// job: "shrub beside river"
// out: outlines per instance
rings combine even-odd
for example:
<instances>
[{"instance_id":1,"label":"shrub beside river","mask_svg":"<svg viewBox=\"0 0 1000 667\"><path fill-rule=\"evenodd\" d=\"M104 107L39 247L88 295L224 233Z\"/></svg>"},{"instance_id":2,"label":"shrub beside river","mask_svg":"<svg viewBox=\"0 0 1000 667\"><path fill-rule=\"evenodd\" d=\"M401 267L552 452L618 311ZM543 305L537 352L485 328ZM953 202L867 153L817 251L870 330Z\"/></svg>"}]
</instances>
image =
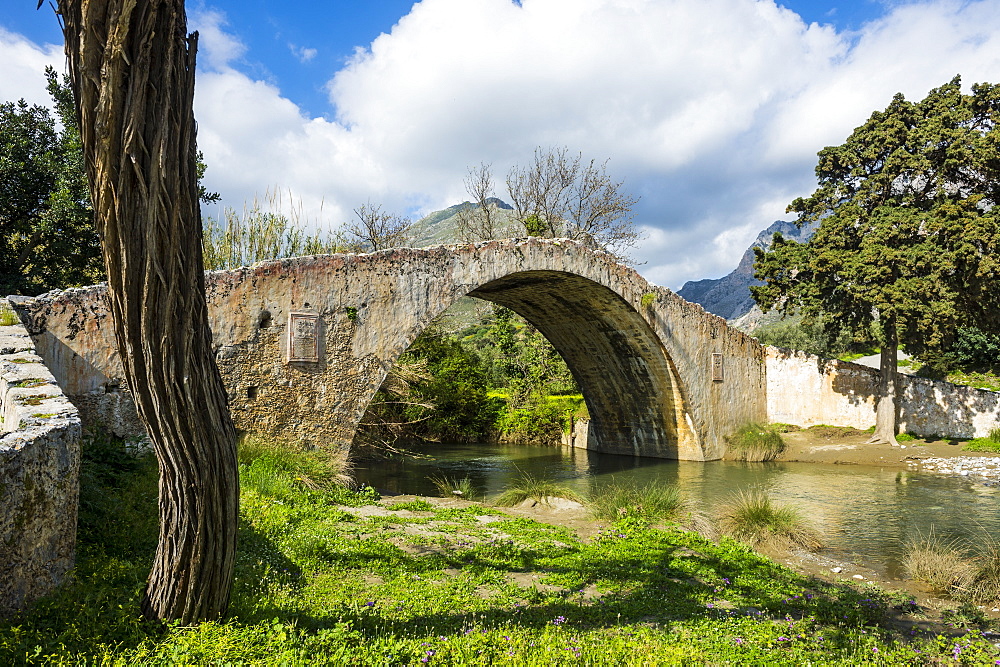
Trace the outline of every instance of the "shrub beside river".
<instances>
[{"instance_id":1,"label":"shrub beside river","mask_svg":"<svg viewBox=\"0 0 1000 667\"><path fill-rule=\"evenodd\" d=\"M228 619L191 628L150 626L139 619L138 602L155 546L155 460L123 456L109 443L90 442L85 466L78 566L69 582L26 614L0 623L0 663L191 664L667 664L995 664L1000 652L979 629L960 627L977 619L957 614L947 635L901 630L901 622L919 619L921 611L909 597L874 588L806 579L727 538L714 543L672 524L650 528L627 512L588 538L483 504L441 499L382 500L368 487L352 493L329 483L312 455L259 446L241 455L242 501L236 581Z\"/></svg>"}]
</instances>

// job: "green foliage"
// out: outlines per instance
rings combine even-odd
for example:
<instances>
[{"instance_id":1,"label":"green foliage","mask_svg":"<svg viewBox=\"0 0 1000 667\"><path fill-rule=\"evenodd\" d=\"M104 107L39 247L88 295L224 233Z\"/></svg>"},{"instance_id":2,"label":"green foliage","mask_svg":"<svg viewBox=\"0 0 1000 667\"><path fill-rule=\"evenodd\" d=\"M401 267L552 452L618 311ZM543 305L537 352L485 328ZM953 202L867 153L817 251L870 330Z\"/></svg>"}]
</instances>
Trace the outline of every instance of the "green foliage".
<instances>
[{"instance_id":1,"label":"green foliage","mask_svg":"<svg viewBox=\"0 0 1000 667\"><path fill-rule=\"evenodd\" d=\"M592 496L588 505L595 517L608 521L625 521L642 525L662 524L668 522L681 522L690 511L678 486L652 483L642 486L631 483L615 483L604 487Z\"/></svg>"},{"instance_id":2,"label":"green foliage","mask_svg":"<svg viewBox=\"0 0 1000 667\"><path fill-rule=\"evenodd\" d=\"M956 333L955 340L943 355L943 363L952 368L973 369L991 369L1000 367L1000 334L987 332L974 327L959 327Z\"/></svg>"},{"instance_id":3,"label":"green foliage","mask_svg":"<svg viewBox=\"0 0 1000 667\"><path fill-rule=\"evenodd\" d=\"M757 423L748 423L733 433L725 436L727 447L725 458L730 460L747 461L772 461L784 451L786 446L781 436L781 428L776 425L769 425Z\"/></svg>"},{"instance_id":4,"label":"green foliage","mask_svg":"<svg viewBox=\"0 0 1000 667\"><path fill-rule=\"evenodd\" d=\"M75 110L67 78L60 82L53 68L46 70L49 92L55 103L56 114L41 106L29 106L23 101L0 104L0 213L0 289L5 294L13 293L35 295L50 289L96 283L103 269L98 238L93 226L93 212L91 207Z\"/></svg>"},{"instance_id":5,"label":"green foliage","mask_svg":"<svg viewBox=\"0 0 1000 667\"><path fill-rule=\"evenodd\" d=\"M544 397L536 396L529 402L524 403L523 407L515 408L509 407L499 415L496 426L504 442L547 445L559 442L563 432L567 412L557 404L549 401Z\"/></svg>"},{"instance_id":6,"label":"green foliage","mask_svg":"<svg viewBox=\"0 0 1000 667\"><path fill-rule=\"evenodd\" d=\"M1000 428L993 428L986 437L972 439L963 446L963 451L1000 453Z\"/></svg>"},{"instance_id":7,"label":"green foliage","mask_svg":"<svg viewBox=\"0 0 1000 667\"><path fill-rule=\"evenodd\" d=\"M642 295L640 302L643 309L648 309L652 307L656 300L656 293L646 293Z\"/></svg>"},{"instance_id":8,"label":"green foliage","mask_svg":"<svg viewBox=\"0 0 1000 667\"><path fill-rule=\"evenodd\" d=\"M522 220L526 232L528 236L542 236L546 235L547 229L547 225L537 214L533 213L525 217L523 221Z\"/></svg>"},{"instance_id":9,"label":"green foliage","mask_svg":"<svg viewBox=\"0 0 1000 667\"><path fill-rule=\"evenodd\" d=\"M830 358L838 357L844 352L861 347L868 347L865 341L859 341L847 330L838 328L835 322L818 319L806 320L800 315L794 314L773 323L762 326L753 331L753 335L763 344L790 349L801 350L808 353ZM857 353L857 357L864 356L868 351Z\"/></svg>"},{"instance_id":10,"label":"green foliage","mask_svg":"<svg viewBox=\"0 0 1000 667\"><path fill-rule=\"evenodd\" d=\"M988 332L1000 331L1000 233L996 205L1000 199L1000 124L1000 85L975 84L970 95L963 94L958 76L917 102L909 102L898 94L884 111L877 111L841 145L822 149L816 169L819 187L811 196L794 200L788 209L798 214L797 224L819 220L820 225L809 243L791 242L776 234L771 251L756 250L755 275L767 283L750 289L762 310L802 311L807 321L833 323L859 337L876 328L884 354L895 350L898 341L917 358L936 363L942 353L954 345L958 330L971 320Z\"/></svg>"},{"instance_id":11,"label":"green foliage","mask_svg":"<svg viewBox=\"0 0 1000 667\"><path fill-rule=\"evenodd\" d=\"M551 498L562 498L579 502L583 501L581 497L571 489L552 480L535 477L529 474L522 474L521 478L492 501L497 506L513 507L526 500L530 499L540 503L545 503Z\"/></svg>"},{"instance_id":12,"label":"green foliage","mask_svg":"<svg viewBox=\"0 0 1000 667\"><path fill-rule=\"evenodd\" d=\"M423 440L459 442L488 440L493 431L501 401L489 395L486 373L477 355L454 338L435 327L429 327L399 359L395 373L388 378L376 395L363 418L355 444L366 449L358 454L371 456L383 451L397 452L399 445Z\"/></svg>"},{"instance_id":13,"label":"green foliage","mask_svg":"<svg viewBox=\"0 0 1000 667\"><path fill-rule=\"evenodd\" d=\"M370 516L342 508L373 503L372 497L339 489L309 490L299 486L294 473L284 473L295 492L280 499L243 487L234 591L228 618L191 627L150 625L137 612L143 584L155 551L156 503L144 497L130 503L127 480L152 459L125 459L119 446L101 455L92 449L84 465L94 473L93 460L104 460L95 490L126 501L95 515L87 541L81 543L75 572L56 592L22 615L0 620L0 664L219 665L618 664L952 664L958 651L962 664L993 664L1000 656L991 641L977 633L910 637L884 621L894 606L919 611L910 600L872 588L825 583L799 575L726 539L719 545L673 527L663 530L618 525L585 541L565 529L507 516L488 508L423 509L419 515ZM118 527L101 536L101 524L132 512L142 513L154 539L134 541ZM244 466L262 458L246 450ZM477 519L482 513L495 515L489 524Z\"/></svg>"},{"instance_id":14,"label":"green foliage","mask_svg":"<svg viewBox=\"0 0 1000 667\"><path fill-rule=\"evenodd\" d=\"M10 305L5 300L0 303L0 326L9 326L16 325L21 323L19 318Z\"/></svg>"},{"instance_id":15,"label":"green foliage","mask_svg":"<svg viewBox=\"0 0 1000 667\"><path fill-rule=\"evenodd\" d=\"M358 249L349 245L341 235L331 232L309 232L297 209L292 208L291 217L277 211L282 207L280 199L274 192L266 195L266 207L256 199L240 213L230 207L224 210L224 224L209 217L204 222L202 239L205 270L220 270L252 265L262 261L296 256L335 253Z\"/></svg>"},{"instance_id":16,"label":"green foliage","mask_svg":"<svg viewBox=\"0 0 1000 667\"><path fill-rule=\"evenodd\" d=\"M775 504L765 492L757 487L737 492L724 506L718 522L721 531L728 536L757 548L787 548L795 546L813 550L819 549L822 545L818 532L806 522L800 511L790 506L782 506Z\"/></svg>"}]
</instances>

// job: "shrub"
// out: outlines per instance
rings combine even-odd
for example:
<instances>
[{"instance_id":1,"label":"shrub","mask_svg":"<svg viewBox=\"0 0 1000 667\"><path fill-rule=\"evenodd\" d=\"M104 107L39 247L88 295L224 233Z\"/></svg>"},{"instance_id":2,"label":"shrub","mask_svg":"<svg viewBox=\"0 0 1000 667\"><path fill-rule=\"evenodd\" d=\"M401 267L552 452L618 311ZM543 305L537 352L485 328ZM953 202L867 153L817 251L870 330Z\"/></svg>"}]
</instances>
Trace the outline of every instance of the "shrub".
<instances>
[{"instance_id":1,"label":"shrub","mask_svg":"<svg viewBox=\"0 0 1000 667\"><path fill-rule=\"evenodd\" d=\"M807 523L799 511L794 508L775 504L765 492L756 488L738 491L723 507L718 522L721 532L739 541L746 543L755 548L790 548L795 546L813 550L819 549L823 545L818 531Z\"/></svg>"},{"instance_id":2,"label":"shrub","mask_svg":"<svg viewBox=\"0 0 1000 667\"><path fill-rule=\"evenodd\" d=\"M493 501L495 505L509 507L514 506L528 499L532 499L538 502L547 504L549 498L562 498L579 502L583 499L576 493L567 487L552 480L536 478L528 474L522 474L521 478L510 488L505 491Z\"/></svg>"},{"instance_id":3,"label":"shrub","mask_svg":"<svg viewBox=\"0 0 1000 667\"><path fill-rule=\"evenodd\" d=\"M925 535L919 532L908 540L903 561L904 568L910 578L925 583L934 591L944 593L966 589L972 576L972 569L966 561L961 544L958 540L946 540L935 534L933 529Z\"/></svg>"},{"instance_id":4,"label":"shrub","mask_svg":"<svg viewBox=\"0 0 1000 667\"><path fill-rule=\"evenodd\" d=\"M469 500L473 500L477 495L476 490L470 478L466 477L460 479L452 478L442 475L432 475L427 478L435 487L440 497L447 498L457 497Z\"/></svg>"},{"instance_id":5,"label":"shrub","mask_svg":"<svg viewBox=\"0 0 1000 667\"><path fill-rule=\"evenodd\" d=\"M725 457L730 460L751 461L772 461L785 450L785 444L779 432L779 428L773 425L765 425L757 423L749 423L726 437L727 449Z\"/></svg>"},{"instance_id":6,"label":"shrub","mask_svg":"<svg viewBox=\"0 0 1000 667\"><path fill-rule=\"evenodd\" d=\"M502 413L497 421L497 427L501 435L501 441L510 443L550 445L559 443L564 429L565 412L560 406L537 396L532 402L520 408L508 409Z\"/></svg>"}]
</instances>

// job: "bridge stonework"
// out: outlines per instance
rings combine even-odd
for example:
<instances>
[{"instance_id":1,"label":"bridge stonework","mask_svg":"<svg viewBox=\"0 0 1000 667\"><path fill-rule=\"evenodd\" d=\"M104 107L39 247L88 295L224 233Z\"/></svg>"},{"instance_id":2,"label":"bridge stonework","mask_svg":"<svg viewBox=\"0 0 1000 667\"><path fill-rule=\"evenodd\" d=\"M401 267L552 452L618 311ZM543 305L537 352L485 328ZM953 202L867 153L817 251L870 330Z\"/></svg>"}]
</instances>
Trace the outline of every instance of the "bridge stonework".
<instances>
[{"instance_id":1,"label":"bridge stonework","mask_svg":"<svg viewBox=\"0 0 1000 667\"><path fill-rule=\"evenodd\" d=\"M744 423L767 420L764 348L752 338L727 326L724 320L648 281L610 256L570 241L533 238L417 249L392 249L365 255L314 256L271 261L249 267L207 274L207 295L218 364L228 391L233 417L239 429L331 449L346 457L358 422L389 369L429 323L462 296L470 295L509 307L535 325L565 358L584 394L593 421L589 448L606 452L691 460L715 460L724 454L723 436ZM124 386L102 285L16 300L39 352L86 421L100 422L122 433L141 433ZM304 313L307 331L316 335L315 361L289 361L289 321L292 313Z\"/></svg>"}]
</instances>

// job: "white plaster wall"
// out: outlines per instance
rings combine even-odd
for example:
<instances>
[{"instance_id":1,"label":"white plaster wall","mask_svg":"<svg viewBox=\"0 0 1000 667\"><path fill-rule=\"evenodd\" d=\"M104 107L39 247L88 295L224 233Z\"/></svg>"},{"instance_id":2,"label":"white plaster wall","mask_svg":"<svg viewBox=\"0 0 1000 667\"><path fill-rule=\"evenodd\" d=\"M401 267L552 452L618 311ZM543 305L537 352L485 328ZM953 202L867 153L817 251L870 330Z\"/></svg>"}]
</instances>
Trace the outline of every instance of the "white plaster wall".
<instances>
[{"instance_id":1,"label":"white plaster wall","mask_svg":"<svg viewBox=\"0 0 1000 667\"><path fill-rule=\"evenodd\" d=\"M802 352L766 346L766 362L767 408L769 421L806 427L822 424L868 429L875 424L875 397L878 379L878 370L856 364L827 359ZM921 436L983 437L1000 424L1000 393L901 374L898 423L899 431Z\"/></svg>"}]
</instances>

